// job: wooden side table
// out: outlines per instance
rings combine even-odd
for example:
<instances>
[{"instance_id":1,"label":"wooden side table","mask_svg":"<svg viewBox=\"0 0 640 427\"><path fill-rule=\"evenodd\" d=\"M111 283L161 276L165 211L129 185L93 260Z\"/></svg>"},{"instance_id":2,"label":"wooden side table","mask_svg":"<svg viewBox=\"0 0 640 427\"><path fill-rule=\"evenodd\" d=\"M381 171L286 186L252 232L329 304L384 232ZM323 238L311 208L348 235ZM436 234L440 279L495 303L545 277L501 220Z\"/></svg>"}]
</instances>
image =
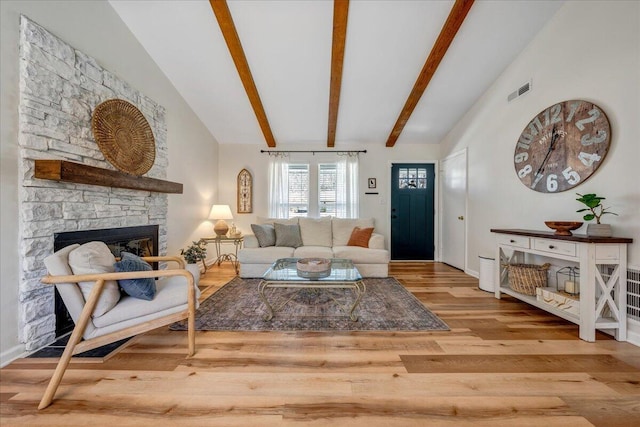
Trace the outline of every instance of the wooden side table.
<instances>
[{"instance_id":1,"label":"wooden side table","mask_svg":"<svg viewBox=\"0 0 640 427\"><path fill-rule=\"evenodd\" d=\"M204 237L200 239L198 243L215 243L216 255L217 259L213 262L219 266L222 262L227 261L231 262L234 266L237 275L239 271L239 264L237 255L238 249L242 247L244 236L235 237L219 236L215 236L213 237ZM235 252L222 252L222 244L233 244L235 248ZM206 262L204 267L206 272L207 269Z\"/></svg>"}]
</instances>

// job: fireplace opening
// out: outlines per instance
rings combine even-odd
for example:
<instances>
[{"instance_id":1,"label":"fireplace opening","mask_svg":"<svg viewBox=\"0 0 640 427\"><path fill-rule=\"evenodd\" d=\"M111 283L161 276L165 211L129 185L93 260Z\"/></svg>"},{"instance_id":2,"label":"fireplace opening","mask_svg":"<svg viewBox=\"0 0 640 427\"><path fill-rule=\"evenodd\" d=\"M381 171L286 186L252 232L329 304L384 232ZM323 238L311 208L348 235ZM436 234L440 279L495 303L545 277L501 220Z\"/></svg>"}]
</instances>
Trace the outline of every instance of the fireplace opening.
<instances>
[{"instance_id":1,"label":"fireplace opening","mask_svg":"<svg viewBox=\"0 0 640 427\"><path fill-rule=\"evenodd\" d=\"M54 252L75 243L82 244L94 241L102 241L109 247L114 256L119 257L121 252L129 252L141 256L158 256L158 225L141 226L105 229L54 233ZM58 338L73 330L74 324L57 290L55 294L56 338ZM157 270L157 263L153 263L153 268Z\"/></svg>"}]
</instances>

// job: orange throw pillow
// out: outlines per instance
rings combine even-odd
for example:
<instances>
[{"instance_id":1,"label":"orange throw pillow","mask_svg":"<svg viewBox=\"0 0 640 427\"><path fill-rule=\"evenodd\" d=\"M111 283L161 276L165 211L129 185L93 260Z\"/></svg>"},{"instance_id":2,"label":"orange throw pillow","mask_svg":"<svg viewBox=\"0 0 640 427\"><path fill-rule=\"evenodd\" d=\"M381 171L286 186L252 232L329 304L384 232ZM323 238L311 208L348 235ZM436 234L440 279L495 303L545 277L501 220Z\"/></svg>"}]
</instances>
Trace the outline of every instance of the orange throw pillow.
<instances>
[{"instance_id":1,"label":"orange throw pillow","mask_svg":"<svg viewBox=\"0 0 640 427\"><path fill-rule=\"evenodd\" d=\"M370 239L373 232L374 228L365 228L355 227L352 232L349 240L346 246L358 246L368 248L368 243Z\"/></svg>"}]
</instances>

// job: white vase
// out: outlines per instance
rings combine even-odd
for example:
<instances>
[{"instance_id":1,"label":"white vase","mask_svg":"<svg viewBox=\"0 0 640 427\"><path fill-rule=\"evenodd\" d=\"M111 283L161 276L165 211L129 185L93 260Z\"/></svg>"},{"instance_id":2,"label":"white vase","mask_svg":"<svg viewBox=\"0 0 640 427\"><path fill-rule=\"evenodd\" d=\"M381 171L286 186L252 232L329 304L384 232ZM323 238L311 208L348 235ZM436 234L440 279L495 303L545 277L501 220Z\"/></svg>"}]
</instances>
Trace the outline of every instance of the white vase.
<instances>
[{"instance_id":1,"label":"white vase","mask_svg":"<svg viewBox=\"0 0 640 427\"><path fill-rule=\"evenodd\" d=\"M190 272L193 276L195 285L198 286L201 274L199 265L194 263L189 263L191 264L186 264L186 265L185 269Z\"/></svg>"},{"instance_id":2,"label":"white vase","mask_svg":"<svg viewBox=\"0 0 640 427\"><path fill-rule=\"evenodd\" d=\"M612 232L610 224L587 224L587 235L591 237L612 237Z\"/></svg>"}]
</instances>

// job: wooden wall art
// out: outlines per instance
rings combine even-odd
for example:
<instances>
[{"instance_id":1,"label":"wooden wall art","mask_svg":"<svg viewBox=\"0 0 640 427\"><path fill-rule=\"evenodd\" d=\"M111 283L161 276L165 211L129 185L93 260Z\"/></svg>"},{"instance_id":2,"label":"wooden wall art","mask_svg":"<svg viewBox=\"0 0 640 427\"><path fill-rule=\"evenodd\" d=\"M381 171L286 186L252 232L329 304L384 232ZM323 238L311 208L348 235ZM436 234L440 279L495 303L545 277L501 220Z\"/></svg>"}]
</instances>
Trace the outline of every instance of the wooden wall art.
<instances>
[{"instance_id":1,"label":"wooden wall art","mask_svg":"<svg viewBox=\"0 0 640 427\"><path fill-rule=\"evenodd\" d=\"M237 211L240 215L240 213L252 213L252 177L250 172L246 169L242 169L238 175L237 180Z\"/></svg>"}]
</instances>

